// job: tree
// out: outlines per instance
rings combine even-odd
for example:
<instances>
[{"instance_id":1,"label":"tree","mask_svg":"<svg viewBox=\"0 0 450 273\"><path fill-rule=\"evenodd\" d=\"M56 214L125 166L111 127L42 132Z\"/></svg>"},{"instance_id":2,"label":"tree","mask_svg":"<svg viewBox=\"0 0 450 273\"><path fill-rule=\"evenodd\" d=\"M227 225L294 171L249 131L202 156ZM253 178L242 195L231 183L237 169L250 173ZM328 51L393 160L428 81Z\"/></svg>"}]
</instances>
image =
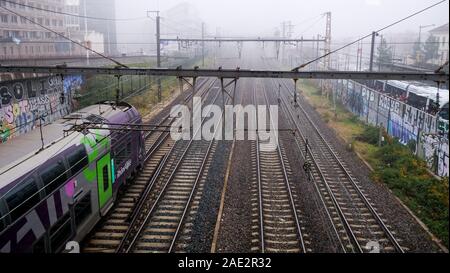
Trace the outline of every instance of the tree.
<instances>
[{"instance_id":1,"label":"tree","mask_svg":"<svg viewBox=\"0 0 450 273\"><path fill-rule=\"evenodd\" d=\"M424 51L424 61L427 62L430 60L435 59L439 57L438 54L439 45L438 40L435 36L430 35L427 39L424 46L423 45Z\"/></svg>"},{"instance_id":2,"label":"tree","mask_svg":"<svg viewBox=\"0 0 450 273\"><path fill-rule=\"evenodd\" d=\"M387 45L386 39L383 37L381 37L381 40L379 45L377 49L378 55L378 56L377 60L380 65L386 64L390 64L392 61L393 54L392 53L392 49L391 47Z\"/></svg>"},{"instance_id":3,"label":"tree","mask_svg":"<svg viewBox=\"0 0 450 273\"><path fill-rule=\"evenodd\" d=\"M413 49L413 57L415 58L416 62L416 64L420 64L422 61L422 56L424 56L424 51L422 43L421 44L418 38L417 40L414 44Z\"/></svg>"}]
</instances>

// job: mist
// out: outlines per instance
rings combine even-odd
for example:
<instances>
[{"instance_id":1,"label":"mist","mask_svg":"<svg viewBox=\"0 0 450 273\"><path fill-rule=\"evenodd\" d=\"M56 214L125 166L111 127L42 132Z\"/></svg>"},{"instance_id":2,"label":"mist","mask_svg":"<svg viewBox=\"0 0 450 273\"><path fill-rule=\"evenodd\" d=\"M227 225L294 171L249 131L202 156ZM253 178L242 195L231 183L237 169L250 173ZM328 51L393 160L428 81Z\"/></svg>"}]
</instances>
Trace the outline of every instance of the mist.
<instances>
[{"instance_id":1,"label":"mist","mask_svg":"<svg viewBox=\"0 0 450 273\"><path fill-rule=\"evenodd\" d=\"M319 20L320 15L328 11L332 12L332 34L334 39L350 37L357 37L364 35L409 15L430 5L437 2L436 0L347 0L343 1L327 0L308 1L302 0L229 0L225 1L219 0L191 0L187 1L177 0L116 0L117 18L123 18L146 17L146 10L157 10L164 11L184 2L191 4L197 11L199 19L205 23L208 32L214 34L218 28L223 35L257 36L272 35L276 30L281 28L281 21L290 21L294 25L293 36L311 37L319 33L323 33L325 28L325 20ZM447 23L449 19L449 1L442 4L395 26L385 32L389 33L406 32L418 33L420 25L434 24L438 26ZM151 20L143 20L139 22L128 23L118 22L118 28L122 31L136 32L147 30L153 32Z\"/></svg>"}]
</instances>

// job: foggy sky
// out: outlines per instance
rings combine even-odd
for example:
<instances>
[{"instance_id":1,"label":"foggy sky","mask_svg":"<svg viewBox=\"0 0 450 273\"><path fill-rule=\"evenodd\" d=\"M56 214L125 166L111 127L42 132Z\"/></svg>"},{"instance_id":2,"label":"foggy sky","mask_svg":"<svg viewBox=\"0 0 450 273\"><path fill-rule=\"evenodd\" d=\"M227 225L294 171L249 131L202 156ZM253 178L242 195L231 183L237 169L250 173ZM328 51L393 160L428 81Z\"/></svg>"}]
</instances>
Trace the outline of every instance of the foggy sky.
<instances>
[{"instance_id":1,"label":"foggy sky","mask_svg":"<svg viewBox=\"0 0 450 273\"><path fill-rule=\"evenodd\" d=\"M251 36L272 35L277 27L279 28L282 21L290 20L295 27L293 37L303 34L304 37L310 37L318 33L324 33L325 19L318 21L320 14L328 11L332 11L332 34L334 39L345 37L356 37L367 34L374 30L382 27L438 1L439 0L190 0L186 1L180 0L116 0L117 6L117 18L124 18L146 16L145 11L158 9L163 11L183 2L188 2L196 6L200 17L207 25L208 32L214 34L218 26L225 35L246 35ZM449 0L442 4L389 29L385 33L396 33L405 31L418 33L420 25L434 24L439 26L449 21ZM145 29L151 27L151 22L136 22L137 30L141 27ZM301 33L309 27L310 29Z\"/></svg>"}]
</instances>

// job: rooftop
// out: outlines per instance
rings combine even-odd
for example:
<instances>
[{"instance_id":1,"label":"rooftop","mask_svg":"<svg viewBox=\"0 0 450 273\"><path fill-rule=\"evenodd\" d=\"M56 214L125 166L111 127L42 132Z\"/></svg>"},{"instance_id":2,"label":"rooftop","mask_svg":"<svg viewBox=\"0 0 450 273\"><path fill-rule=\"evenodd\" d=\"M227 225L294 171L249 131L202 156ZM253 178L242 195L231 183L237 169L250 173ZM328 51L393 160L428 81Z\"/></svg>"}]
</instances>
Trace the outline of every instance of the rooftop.
<instances>
[{"instance_id":1,"label":"rooftop","mask_svg":"<svg viewBox=\"0 0 450 273\"><path fill-rule=\"evenodd\" d=\"M447 33L448 35L449 31L449 23L443 25L433 29L429 31L429 32L433 34L442 33Z\"/></svg>"}]
</instances>

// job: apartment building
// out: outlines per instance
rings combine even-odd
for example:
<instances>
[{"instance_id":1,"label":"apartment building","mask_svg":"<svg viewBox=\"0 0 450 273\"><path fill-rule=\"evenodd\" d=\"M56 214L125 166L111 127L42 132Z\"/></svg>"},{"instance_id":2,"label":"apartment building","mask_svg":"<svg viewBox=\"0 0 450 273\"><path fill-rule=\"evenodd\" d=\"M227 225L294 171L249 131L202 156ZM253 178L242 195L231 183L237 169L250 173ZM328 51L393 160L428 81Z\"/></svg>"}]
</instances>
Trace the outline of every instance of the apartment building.
<instances>
[{"instance_id":1,"label":"apartment building","mask_svg":"<svg viewBox=\"0 0 450 273\"><path fill-rule=\"evenodd\" d=\"M438 65L442 65L444 63L449 60L449 23L443 25L433 29L429 31L430 35L434 36L439 44L438 51L438 57L433 60L432 60L434 64Z\"/></svg>"},{"instance_id":2,"label":"apartment building","mask_svg":"<svg viewBox=\"0 0 450 273\"><path fill-rule=\"evenodd\" d=\"M37 25L24 18L0 8L0 59L6 59L10 60L31 58L36 59L54 57L81 56L84 54L85 50L54 33L38 25L39 24L79 42L84 43L85 38L81 31L80 22L80 18L73 16L67 16L61 13L80 15L79 0L8 0L0 2L0 7L4 7L37 23Z\"/></svg>"}]
</instances>

